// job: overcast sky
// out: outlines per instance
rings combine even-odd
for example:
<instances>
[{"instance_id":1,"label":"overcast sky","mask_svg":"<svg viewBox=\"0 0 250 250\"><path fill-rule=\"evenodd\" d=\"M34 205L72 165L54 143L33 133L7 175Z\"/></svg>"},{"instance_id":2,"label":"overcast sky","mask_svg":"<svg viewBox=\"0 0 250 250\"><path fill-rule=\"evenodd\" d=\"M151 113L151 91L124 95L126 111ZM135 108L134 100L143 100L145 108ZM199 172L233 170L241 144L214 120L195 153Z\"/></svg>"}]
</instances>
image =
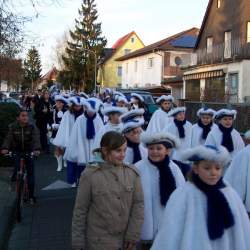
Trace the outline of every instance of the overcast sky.
<instances>
[{"instance_id":1,"label":"overcast sky","mask_svg":"<svg viewBox=\"0 0 250 250\"><path fill-rule=\"evenodd\" d=\"M146 45L167 37L171 35L193 27L200 27L208 2L208 0L144 0L96 0L99 16L99 20L102 24L103 35L108 39L108 46L112 46L118 38L134 30ZM47 71L54 63L53 56L53 49L56 45L56 41L62 37L63 33L74 26L74 21L78 16L78 8L80 7L82 0L56 0L61 4L38 6L38 12L42 14L26 27L28 34L37 39L30 39L30 43L37 46L41 55L43 67L43 72ZM30 15L34 10L26 7L22 10Z\"/></svg>"}]
</instances>

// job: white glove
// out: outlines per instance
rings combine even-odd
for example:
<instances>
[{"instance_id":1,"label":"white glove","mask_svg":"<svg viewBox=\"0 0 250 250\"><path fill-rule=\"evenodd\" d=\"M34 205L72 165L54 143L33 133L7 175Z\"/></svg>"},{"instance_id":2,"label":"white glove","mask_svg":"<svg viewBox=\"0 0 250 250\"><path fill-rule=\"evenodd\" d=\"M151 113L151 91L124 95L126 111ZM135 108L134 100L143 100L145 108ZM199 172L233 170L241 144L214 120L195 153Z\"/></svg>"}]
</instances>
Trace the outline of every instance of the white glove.
<instances>
[{"instance_id":1,"label":"white glove","mask_svg":"<svg viewBox=\"0 0 250 250\"><path fill-rule=\"evenodd\" d=\"M48 123L47 126L47 130L51 130L51 127Z\"/></svg>"},{"instance_id":2,"label":"white glove","mask_svg":"<svg viewBox=\"0 0 250 250\"><path fill-rule=\"evenodd\" d=\"M52 124L52 129L54 130L58 130L59 126L59 124L54 124L56 123Z\"/></svg>"}]
</instances>

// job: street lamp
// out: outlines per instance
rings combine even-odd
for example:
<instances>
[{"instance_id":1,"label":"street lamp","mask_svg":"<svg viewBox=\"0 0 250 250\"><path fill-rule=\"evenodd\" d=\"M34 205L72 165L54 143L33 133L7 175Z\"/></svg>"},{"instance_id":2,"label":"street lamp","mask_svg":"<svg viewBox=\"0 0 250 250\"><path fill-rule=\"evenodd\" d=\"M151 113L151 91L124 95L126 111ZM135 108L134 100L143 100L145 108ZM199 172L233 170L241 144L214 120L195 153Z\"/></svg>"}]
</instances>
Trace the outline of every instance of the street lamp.
<instances>
[{"instance_id":1,"label":"street lamp","mask_svg":"<svg viewBox=\"0 0 250 250\"><path fill-rule=\"evenodd\" d=\"M83 50L93 54L95 59L95 66L94 75L95 73L94 80L94 93L96 96L96 86L97 74L96 76L97 72L97 56L95 51L83 48Z\"/></svg>"}]
</instances>

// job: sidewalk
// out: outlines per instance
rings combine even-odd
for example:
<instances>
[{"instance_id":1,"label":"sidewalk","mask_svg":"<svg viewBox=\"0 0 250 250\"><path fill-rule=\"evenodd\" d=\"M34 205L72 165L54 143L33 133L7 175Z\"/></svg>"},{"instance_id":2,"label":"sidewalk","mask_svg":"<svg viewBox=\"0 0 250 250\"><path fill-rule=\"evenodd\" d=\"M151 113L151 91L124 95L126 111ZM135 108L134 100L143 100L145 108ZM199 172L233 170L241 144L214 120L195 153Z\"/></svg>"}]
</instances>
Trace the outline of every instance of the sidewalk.
<instances>
[{"instance_id":1,"label":"sidewalk","mask_svg":"<svg viewBox=\"0 0 250 250\"><path fill-rule=\"evenodd\" d=\"M36 163L36 190L37 204L34 206L26 206L23 210L23 219L21 223L15 225L12 231L7 250L70 250L71 226L72 213L75 199L76 189L68 188L66 183L65 183L66 169L62 172L56 172L56 159L51 155L41 155Z\"/></svg>"}]
</instances>

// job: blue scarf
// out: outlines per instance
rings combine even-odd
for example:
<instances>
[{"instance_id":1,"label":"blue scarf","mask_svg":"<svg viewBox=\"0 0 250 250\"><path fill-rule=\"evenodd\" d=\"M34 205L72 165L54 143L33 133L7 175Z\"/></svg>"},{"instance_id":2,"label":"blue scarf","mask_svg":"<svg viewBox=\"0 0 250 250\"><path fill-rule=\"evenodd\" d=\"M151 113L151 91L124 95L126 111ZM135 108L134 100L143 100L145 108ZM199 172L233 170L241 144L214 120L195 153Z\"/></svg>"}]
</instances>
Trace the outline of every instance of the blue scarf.
<instances>
[{"instance_id":1,"label":"blue scarf","mask_svg":"<svg viewBox=\"0 0 250 250\"><path fill-rule=\"evenodd\" d=\"M231 133L233 129L233 126L229 128L225 128L222 124L219 124L219 128L223 135L222 136L222 141L221 145L225 147L226 147L229 152L233 152L234 148L232 137Z\"/></svg>"},{"instance_id":2,"label":"blue scarf","mask_svg":"<svg viewBox=\"0 0 250 250\"><path fill-rule=\"evenodd\" d=\"M94 139L95 135L95 131L94 120L96 118L96 114L93 116L91 117L90 118L86 112L84 114L87 120L86 133L87 140L88 139Z\"/></svg>"},{"instance_id":3,"label":"blue scarf","mask_svg":"<svg viewBox=\"0 0 250 250\"><path fill-rule=\"evenodd\" d=\"M169 198L172 193L176 188L176 182L171 170L169 166L170 161L168 156L166 156L164 160L160 162L156 162L152 161L149 157L148 160L155 166L156 166L159 171L159 179L160 195L161 205L165 207Z\"/></svg>"},{"instance_id":4,"label":"blue scarf","mask_svg":"<svg viewBox=\"0 0 250 250\"><path fill-rule=\"evenodd\" d=\"M235 222L234 223L234 218L230 207L224 195L220 190L226 186L221 178L215 185L209 185L203 182L199 177L199 176L193 173L192 178L193 182L197 188L201 190L205 194L207 198L207 226L209 238L212 240L214 240L222 237L224 233L224 230L229 228L233 226Z\"/></svg>"},{"instance_id":5,"label":"blue scarf","mask_svg":"<svg viewBox=\"0 0 250 250\"><path fill-rule=\"evenodd\" d=\"M211 131L211 127L213 126L213 122L209 123L208 125L204 125L201 121L201 119L198 120L198 125L201 129L202 127L202 139L205 140L206 140L207 137L209 132Z\"/></svg>"},{"instance_id":6,"label":"blue scarf","mask_svg":"<svg viewBox=\"0 0 250 250\"><path fill-rule=\"evenodd\" d=\"M127 146L131 148L132 148L133 152L133 162L132 162L133 164L141 160L142 159L139 147L140 144L139 143L135 143L131 141L127 138L126 137L127 141Z\"/></svg>"},{"instance_id":7,"label":"blue scarf","mask_svg":"<svg viewBox=\"0 0 250 250\"><path fill-rule=\"evenodd\" d=\"M185 138L185 131L184 126L186 123L186 119L183 121L179 121L175 119L174 118L174 122L178 129L180 139L181 138Z\"/></svg>"}]
</instances>

